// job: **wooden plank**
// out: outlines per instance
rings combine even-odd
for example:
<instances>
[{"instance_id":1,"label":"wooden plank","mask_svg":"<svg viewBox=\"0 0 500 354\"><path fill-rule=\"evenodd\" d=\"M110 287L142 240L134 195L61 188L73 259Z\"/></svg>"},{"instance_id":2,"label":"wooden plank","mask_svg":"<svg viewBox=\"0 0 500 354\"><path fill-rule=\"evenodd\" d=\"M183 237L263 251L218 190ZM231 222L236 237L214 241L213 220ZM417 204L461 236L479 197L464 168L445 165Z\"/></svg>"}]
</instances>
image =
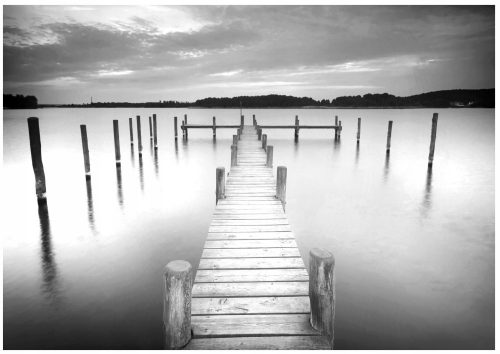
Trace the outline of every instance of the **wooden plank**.
<instances>
[{"instance_id":1,"label":"wooden plank","mask_svg":"<svg viewBox=\"0 0 500 354\"><path fill-rule=\"evenodd\" d=\"M205 259L200 259L200 261L198 269L255 269L300 268L305 268L304 263L300 257L294 258L291 257L287 258L235 258L233 259L229 258L211 259L213 258Z\"/></svg>"},{"instance_id":2,"label":"wooden plank","mask_svg":"<svg viewBox=\"0 0 500 354\"><path fill-rule=\"evenodd\" d=\"M225 249L223 248L219 249L215 248L211 249L205 248L202 253L202 258L206 259L209 258L252 258L262 258L269 257L273 258L278 257L300 257L299 249L295 248L263 248L241 249Z\"/></svg>"},{"instance_id":3,"label":"wooden plank","mask_svg":"<svg viewBox=\"0 0 500 354\"><path fill-rule=\"evenodd\" d=\"M209 227L209 232L248 232L271 231L291 231L290 225L266 225L232 226L223 226L215 225Z\"/></svg>"},{"instance_id":4,"label":"wooden plank","mask_svg":"<svg viewBox=\"0 0 500 354\"><path fill-rule=\"evenodd\" d=\"M225 225L244 226L267 225L289 225L288 219L284 218L276 219L249 219L251 220L245 219L220 219L213 218L211 225Z\"/></svg>"},{"instance_id":5,"label":"wooden plank","mask_svg":"<svg viewBox=\"0 0 500 354\"><path fill-rule=\"evenodd\" d=\"M294 239L280 239L276 240L207 240L204 247L205 249L214 248L296 248L297 245Z\"/></svg>"},{"instance_id":6,"label":"wooden plank","mask_svg":"<svg viewBox=\"0 0 500 354\"><path fill-rule=\"evenodd\" d=\"M287 335L316 336L320 333L311 327L308 314L283 314L273 315L223 315L193 316L191 322L193 333L195 338L221 336L249 336L272 335Z\"/></svg>"},{"instance_id":7,"label":"wooden plank","mask_svg":"<svg viewBox=\"0 0 500 354\"><path fill-rule=\"evenodd\" d=\"M228 213L219 213L213 213L213 220L264 220L281 219L288 220L285 214L276 213L262 214L264 213L254 214L244 214L238 213L240 214Z\"/></svg>"},{"instance_id":8,"label":"wooden plank","mask_svg":"<svg viewBox=\"0 0 500 354\"><path fill-rule=\"evenodd\" d=\"M191 303L192 307L192 315L239 314L267 314L272 313L276 314L297 313L303 313L308 314L310 311L309 296L297 296L295 297L253 297L231 298L224 297L204 298L193 298Z\"/></svg>"},{"instance_id":9,"label":"wooden plank","mask_svg":"<svg viewBox=\"0 0 500 354\"><path fill-rule=\"evenodd\" d=\"M275 281L308 281L309 278L306 269L267 269L237 270L215 269L213 270L198 270L196 274L195 282L199 283L202 282L244 282L259 281L264 282Z\"/></svg>"},{"instance_id":10,"label":"wooden plank","mask_svg":"<svg viewBox=\"0 0 500 354\"><path fill-rule=\"evenodd\" d=\"M273 296L308 296L309 286L309 282L249 282L247 283L242 282L238 283L194 283L192 291L192 298L199 297L250 297Z\"/></svg>"},{"instance_id":11,"label":"wooden plank","mask_svg":"<svg viewBox=\"0 0 500 354\"><path fill-rule=\"evenodd\" d=\"M239 233L232 232L226 232L222 233L209 233L206 240L215 239L249 239L247 240L254 239L294 239L293 232L237 232Z\"/></svg>"},{"instance_id":12,"label":"wooden plank","mask_svg":"<svg viewBox=\"0 0 500 354\"><path fill-rule=\"evenodd\" d=\"M265 337L237 337L215 338L202 338L192 339L185 348L188 350L327 350L331 349L326 338L322 336L267 336Z\"/></svg>"}]
</instances>

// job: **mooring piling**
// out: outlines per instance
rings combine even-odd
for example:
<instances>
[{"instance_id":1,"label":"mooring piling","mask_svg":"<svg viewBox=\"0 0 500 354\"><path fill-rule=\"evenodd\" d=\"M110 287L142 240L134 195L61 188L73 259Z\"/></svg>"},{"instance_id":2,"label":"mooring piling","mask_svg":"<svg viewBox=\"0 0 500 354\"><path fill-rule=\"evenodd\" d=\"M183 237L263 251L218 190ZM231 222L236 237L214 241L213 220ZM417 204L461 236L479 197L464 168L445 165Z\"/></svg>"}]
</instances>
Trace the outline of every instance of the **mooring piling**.
<instances>
[{"instance_id":1,"label":"mooring piling","mask_svg":"<svg viewBox=\"0 0 500 354\"><path fill-rule=\"evenodd\" d=\"M133 125L132 118L129 118L129 123L130 139L130 144L132 145L134 144L133 139Z\"/></svg>"},{"instance_id":2,"label":"mooring piling","mask_svg":"<svg viewBox=\"0 0 500 354\"><path fill-rule=\"evenodd\" d=\"M241 115L240 117L241 123L240 121L240 126L243 127L244 125L244 115Z\"/></svg>"},{"instance_id":3,"label":"mooring piling","mask_svg":"<svg viewBox=\"0 0 500 354\"><path fill-rule=\"evenodd\" d=\"M89 154L88 141L87 134L86 125L80 125L83 152L84 160L84 165L86 178L89 179L91 175L90 172L90 161Z\"/></svg>"},{"instance_id":4,"label":"mooring piling","mask_svg":"<svg viewBox=\"0 0 500 354\"><path fill-rule=\"evenodd\" d=\"M327 336L329 340L332 350L334 345L334 329L335 307L335 277L334 272L335 262L333 254L323 249L314 248L310 251L309 266L309 295L311 311L311 315L310 322L313 328L319 331L323 335Z\"/></svg>"},{"instance_id":5,"label":"mooring piling","mask_svg":"<svg viewBox=\"0 0 500 354\"><path fill-rule=\"evenodd\" d=\"M237 166L237 145L231 145L231 167L236 166Z\"/></svg>"},{"instance_id":6,"label":"mooring piling","mask_svg":"<svg viewBox=\"0 0 500 354\"><path fill-rule=\"evenodd\" d=\"M188 137L188 130L187 126L188 122L187 118L187 114L184 115L184 120L185 134L185 138L187 141Z\"/></svg>"},{"instance_id":7,"label":"mooring piling","mask_svg":"<svg viewBox=\"0 0 500 354\"><path fill-rule=\"evenodd\" d=\"M137 126L138 146L138 151L140 157L142 154L142 141L141 126L140 117L138 114L136 117L137 122Z\"/></svg>"},{"instance_id":8,"label":"mooring piling","mask_svg":"<svg viewBox=\"0 0 500 354\"><path fill-rule=\"evenodd\" d=\"M178 136L177 121L177 116L174 116L174 137L176 142L178 140Z\"/></svg>"},{"instance_id":9,"label":"mooring piling","mask_svg":"<svg viewBox=\"0 0 500 354\"><path fill-rule=\"evenodd\" d=\"M388 123L387 141L386 148L386 153L389 153L390 151L391 146L391 142L392 128L393 122L391 119Z\"/></svg>"},{"instance_id":10,"label":"mooring piling","mask_svg":"<svg viewBox=\"0 0 500 354\"><path fill-rule=\"evenodd\" d=\"M181 260L176 260L168 263L165 269L164 304L163 319L165 338L165 349L179 349L185 346L191 340L191 302L193 278L193 273L192 268L189 262Z\"/></svg>"},{"instance_id":11,"label":"mooring piling","mask_svg":"<svg viewBox=\"0 0 500 354\"><path fill-rule=\"evenodd\" d=\"M187 139L186 138L186 134L185 123L183 119L181 122L181 128L183 136L183 140Z\"/></svg>"},{"instance_id":12,"label":"mooring piling","mask_svg":"<svg viewBox=\"0 0 500 354\"><path fill-rule=\"evenodd\" d=\"M298 141L299 137L299 122L298 115L296 115L295 118L295 123L294 136L294 140L297 141Z\"/></svg>"},{"instance_id":13,"label":"mooring piling","mask_svg":"<svg viewBox=\"0 0 500 354\"><path fill-rule=\"evenodd\" d=\"M255 116L255 114L252 115L253 121L253 126L256 126L257 124Z\"/></svg>"},{"instance_id":14,"label":"mooring piling","mask_svg":"<svg viewBox=\"0 0 500 354\"><path fill-rule=\"evenodd\" d=\"M335 115L335 125L336 129L335 127L334 139L338 139L339 133L339 128L338 117L339 116Z\"/></svg>"},{"instance_id":15,"label":"mooring piling","mask_svg":"<svg viewBox=\"0 0 500 354\"><path fill-rule=\"evenodd\" d=\"M284 166L278 166L277 169L277 173L276 194L276 198L281 201L283 208L284 209L285 209L286 199L286 186L287 172L287 168Z\"/></svg>"},{"instance_id":16,"label":"mooring piling","mask_svg":"<svg viewBox=\"0 0 500 354\"><path fill-rule=\"evenodd\" d=\"M434 113L432 119L432 125L431 138L429 154L428 166L432 168L434 157L435 145L437 129L438 115L438 113Z\"/></svg>"},{"instance_id":17,"label":"mooring piling","mask_svg":"<svg viewBox=\"0 0 500 354\"><path fill-rule=\"evenodd\" d=\"M272 167L273 165L273 147L272 145L268 145L266 150L267 154L266 161L266 166L268 167Z\"/></svg>"},{"instance_id":18,"label":"mooring piling","mask_svg":"<svg viewBox=\"0 0 500 354\"><path fill-rule=\"evenodd\" d=\"M113 120L114 141L115 145L115 160L117 165L120 165L121 163L120 145L119 136L119 127L118 120Z\"/></svg>"},{"instance_id":19,"label":"mooring piling","mask_svg":"<svg viewBox=\"0 0 500 354\"><path fill-rule=\"evenodd\" d=\"M154 146L155 150L156 150L158 146L157 141L157 123L156 114L153 114L153 136Z\"/></svg>"},{"instance_id":20,"label":"mooring piling","mask_svg":"<svg viewBox=\"0 0 500 354\"><path fill-rule=\"evenodd\" d=\"M267 134L263 134L262 137L262 147L265 151L266 150L267 144Z\"/></svg>"},{"instance_id":21,"label":"mooring piling","mask_svg":"<svg viewBox=\"0 0 500 354\"><path fill-rule=\"evenodd\" d=\"M225 195L225 168L223 167L218 167L216 170L216 205L220 199L224 199Z\"/></svg>"},{"instance_id":22,"label":"mooring piling","mask_svg":"<svg viewBox=\"0 0 500 354\"><path fill-rule=\"evenodd\" d=\"M149 126L150 136L150 140L154 139L153 138L153 133L152 122L152 118L153 117L149 116Z\"/></svg>"},{"instance_id":23,"label":"mooring piling","mask_svg":"<svg viewBox=\"0 0 500 354\"><path fill-rule=\"evenodd\" d=\"M360 139L361 123L361 118L358 118L357 125L357 144L359 144Z\"/></svg>"},{"instance_id":24,"label":"mooring piling","mask_svg":"<svg viewBox=\"0 0 500 354\"><path fill-rule=\"evenodd\" d=\"M213 138L215 141L216 137L216 118L217 117L213 116Z\"/></svg>"},{"instance_id":25,"label":"mooring piling","mask_svg":"<svg viewBox=\"0 0 500 354\"><path fill-rule=\"evenodd\" d=\"M31 117L26 120L28 120L28 124L30 145L32 164L35 176L35 182L36 192L37 198L39 203L43 203L46 199L46 187L44 170L41 153L41 143L39 127L39 121L37 117Z\"/></svg>"},{"instance_id":26,"label":"mooring piling","mask_svg":"<svg viewBox=\"0 0 500 354\"><path fill-rule=\"evenodd\" d=\"M342 137L341 136L342 126L342 122L343 121L339 120L339 124L337 129L336 130L338 133L338 138Z\"/></svg>"},{"instance_id":27,"label":"mooring piling","mask_svg":"<svg viewBox=\"0 0 500 354\"><path fill-rule=\"evenodd\" d=\"M233 145L237 145L238 137L237 135L233 135L233 139L232 143Z\"/></svg>"},{"instance_id":28,"label":"mooring piling","mask_svg":"<svg viewBox=\"0 0 500 354\"><path fill-rule=\"evenodd\" d=\"M259 126L257 129L258 140L261 141L262 137L262 130Z\"/></svg>"}]
</instances>

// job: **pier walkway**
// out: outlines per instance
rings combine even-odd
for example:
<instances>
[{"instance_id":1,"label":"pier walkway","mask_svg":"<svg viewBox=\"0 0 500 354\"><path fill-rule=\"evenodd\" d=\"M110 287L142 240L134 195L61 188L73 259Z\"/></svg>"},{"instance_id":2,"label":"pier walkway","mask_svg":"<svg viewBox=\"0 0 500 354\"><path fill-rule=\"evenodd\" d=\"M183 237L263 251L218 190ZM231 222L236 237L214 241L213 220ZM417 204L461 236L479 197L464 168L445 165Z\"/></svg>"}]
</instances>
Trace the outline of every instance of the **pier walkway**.
<instances>
[{"instance_id":1,"label":"pier walkway","mask_svg":"<svg viewBox=\"0 0 500 354\"><path fill-rule=\"evenodd\" d=\"M327 337L321 335L310 325L309 278L281 202L276 197L276 181L271 167L266 167L266 154L253 126L244 126L237 144L237 165L231 168L226 181L225 198L218 201L213 217L192 289L191 313L192 339L184 349L331 349Z\"/></svg>"}]
</instances>

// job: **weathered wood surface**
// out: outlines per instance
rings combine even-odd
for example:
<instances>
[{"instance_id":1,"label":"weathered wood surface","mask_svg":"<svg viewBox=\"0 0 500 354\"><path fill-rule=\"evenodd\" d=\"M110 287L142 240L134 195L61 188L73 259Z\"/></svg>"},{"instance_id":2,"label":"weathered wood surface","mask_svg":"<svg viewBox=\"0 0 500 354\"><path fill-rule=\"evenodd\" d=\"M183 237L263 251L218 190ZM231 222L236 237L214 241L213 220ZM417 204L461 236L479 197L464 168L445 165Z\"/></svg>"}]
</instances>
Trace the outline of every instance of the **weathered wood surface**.
<instances>
[{"instance_id":1,"label":"weathered wood surface","mask_svg":"<svg viewBox=\"0 0 500 354\"><path fill-rule=\"evenodd\" d=\"M328 340L310 325L309 278L281 202L276 197L276 179L263 143L257 138L258 127L244 126L238 139L233 139L235 159L226 178L224 199L219 199L215 209L192 289L192 322L193 338L185 349L329 349Z\"/></svg>"}]
</instances>

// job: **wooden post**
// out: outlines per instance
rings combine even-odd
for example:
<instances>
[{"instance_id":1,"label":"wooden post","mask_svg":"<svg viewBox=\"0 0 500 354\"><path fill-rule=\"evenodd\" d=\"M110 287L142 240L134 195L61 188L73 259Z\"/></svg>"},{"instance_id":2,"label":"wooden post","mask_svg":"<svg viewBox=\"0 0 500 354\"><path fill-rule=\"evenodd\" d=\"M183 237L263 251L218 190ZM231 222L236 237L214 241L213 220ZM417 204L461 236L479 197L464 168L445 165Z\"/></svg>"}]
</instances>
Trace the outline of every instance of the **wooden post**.
<instances>
[{"instance_id":1,"label":"wooden post","mask_svg":"<svg viewBox=\"0 0 500 354\"><path fill-rule=\"evenodd\" d=\"M266 150L267 144L267 136L268 135L264 134L262 136L262 147L265 151Z\"/></svg>"},{"instance_id":2,"label":"wooden post","mask_svg":"<svg viewBox=\"0 0 500 354\"><path fill-rule=\"evenodd\" d=\"M241 140L242 129L240 128L238 128L237 131L238 140Z\"/></svg>"},{"instance_id":3,"label":"wooden post","mask_svg":"<svg viewBox=\"0 0 500 354\"><path fill-rule=\"evenodd\" d=\"M213 139L216 139L216 118L214 115L213 120Z\"/></svg>"},{"instance_id":4,"label":"wooden post","mask_svg":"<svg viewBox=\"0 0 500 354\"><path fill-rule=\"evenodd\" d=\"M193 278L193 273L192 268L189 262L181 260L176 260L168 263L165 269L165 274L163 320L165 335L165 349L179 349L185 346L191 340L191 302Z\"/></svg>"},{"instance_id":5,"label":"wooden post","mask_svg":"<svg viewBox=\"0 0 500 354\"><path fill-rule=\"evenodd\" d=\"M267 155L266 166L268 167L272 167L273 165L273 146L269 145L267 147Z\"/></svg>"},{"instance_id":6,"label":"wooden post","mask_svg":"<svg viewBox=\"0 0 500 354\"><path fill-rule=\"evenodd\" d=\"M295 118L295 127L294 140L297 141L298 141L299 135L299 122L298 115L296 115Z\"/></svg>"},{"instance_id":7,"label":"wooden post","mask_svg":"<svg viewBox=\"0 0 500 354\"><path fill-rule=\"evenodd\" d=\"M338 138L342 137L341 136L342 126L342 121L339 120L339 124L338 128L339 126L338 133Z\"/></svg>"},{"instance_id":8,"label":"wooden post","mask_svg":"<svg viewBox=\"0 0 500 354\"><path fill-rule=\"evenodd\" d=\"M309 294L311 313L310 321L313 328L321 332L321 334L327 336L329 340L332 350L334 345L334 330L335 308L335 278L334 271L335 263L334 256L329 252L325 250L315 248L310 251L309 266Z\"/></svg>"},{"instance_id":9,"label":"wooden post","mask_svg":"<svg viewBox=\"0 0 500 354\"><path fill-rule=\"evenodd\" d=\"M392 120L388 122L387 142L386 147L386 153L388 153L390 152L391 142L392 128L393 122Z\"/></svg>"},{"instance_id":10,"label":"wooden post","mask_svg":"<svg viewBox=\"0 0 500 354\"><path fill-rule=\"evenodd\" d=\"M43 203L46 199L46 188L45 177L41 153L41 144L39 126L39 122L37 117L31 117L27 119L28 123L29 132L30 148L31 152L32 164L35 176L36 195L39 203Z\"/></svg>"},{"instance_id":11,"label":"wooden post","mask_svg":"<svg viewBox=\"0 0 500 354\"><path fill-rule=\"evenodd\" d=\"M244 115L241 115L240 117L241 121L240 124L243 129L244 123Z\"/></svg>"},{"instance_id":12,"label":"wooden post","mask_svg":"<svg viewBox=\"0 0 500 354\"><path fill-rule=\"evenodd\" d=\"M154 147L156 150L158 146L157 141L157 125L156 114L153 114L153 135Z\"/></svg>"},{"instance_id":13,"label":"wooden post","mask_svg":"<svg viewBox=\"0 0 500 354\"><path fill-rule=\"evenodd\" d=\"M152 118L153 117L149 116L149 124L150 138L152 141L153 137L153 133L152 122Z\"/></svg>"},{"instance_id":14,"label":"wooden post","mask_svg":"<svg viewBox=\"0 0 500 354\"><path fill-rule=\"evenodd\" d=\"M432 124L431 138L429 156L428 166L432 168L433 163L435 147L436 133L437 131L438 113L433 113Z\"/></svg>"},{"instance_id":15,"label":"wooden post","mask_svg":"<svg viewBox=\"0 0 500 354\"><path fill-rule=\"evenodd\" d=\"M258 130L257 129L258 138L259 142L262 138L262 130L261 128L257 128Z\"/></svg>"},{"instance_id":16,"label":"wooden post","mask_svg":"<svg viewBox=\"0 0 500 354\"><path fill-rule=\"evenodd\" d=\"M87 179L89 179L91 175L90 172L90 161L89 156L88 141L87 134L86 125L80 125L82 144L84 159L85 174Z\"/></svg>"},{"instance_id":17,"label":"wooden post","mask_svg":"<svg viewBox=\"0 0 500 354\"><path fill-rule=\"evenodd\" d=\"M360 138L361 122L361 118L358 118L358 122L357 137L357 144L359 144Z\"/></svg>"},{"instance_id":18,"label":"wooden post","mask_svg":"<svg viewBox=\"0 0 500 354\"><path fill-rule=\"evenodd\" d=\"M183 119L181 122L181 128L183 136L183 140L185 140L186 136L184 135L186 134L185 131L185 123Z\"/></svg>"},{"instance_id":19,"label":"wooden post","mask_svg":"<svg viewBox=\"0 0 500 354\"><path fill-rule=\"evenodd\" d=\"M114 139L115 147L115 155L116 165L120 165L121 163L120 145L119 136L119 129L118 120L113 120Z\"/></svg>"},{"instance_id":20,"label":"wooden post","mask_svg":"<svg viewBox=\"0 0 500 354\"><path fill-rule=\"evenodd\" d=\"M282 202L283 209L285 209L286 199L286 186L287 172L287 168L284 166L278 166L277 169L277 175L276 194L276 198Z\"/></svg>"},{"instance_id":21,"label":"wooden post","mask_svg":"<svg viewBox=\"0 0 500 354\"><path fill-rule=\"evenodd\" d=\"M225 197L225 168L223 167L218 167L216 170L216 205L220 199L224 199Z\"/></svg>"},{"instance_id":22,"label":"wooden post","mask_svg":"<svg viewBox=\"0 0 500 354\"><path fill-rule=\"evenodd\" d=\"M233 140L232 144L236 146L237 145L238 137L237 135L233 135Z\"/></svg>"},{"instance_id":23,"label":"wooden post","mask_svg":"<svg viewBox=\"0 0 500 354\"><path fill-rule=\"evenodd\" d=\"M133 142L133 125L132 118L129 118L129 123L130 137L130 141L131 145L135 144Z\"/></svg>"},{"instance_id":24,"label":"wooden post","mask_svg":"<svg viewBox=\"0 0 500 354\"><path fill-rule=\"evenodd\" d=\"M255 114L253 114L253 126L255 127L257 125L256 121Z\"/></svg>"},{"instance_id":25,"label":"wooden post","mask_svg":"<svg viewBox=\"0 0 500 354\"><path fill-rule=\"evenodd\" d=\"M175 116L174 119L174 134L176 142L178 140L178 136L177 121L177 116Z\"/></svg>"},{"instance_id":26,"label":"wooden post","mask_svg":"<svg viewBox=\"0 0 500 354\"><path fill-rule=\"evenodd\" d=\"M138 149L139 155L142 155L142 139L141 128L140 117L138 114L136 117L137 122L137 126L138 144Z\"/></svg>"},{"instance_id":27,"label":"wooden post","mask_svg":"<svg viewBox=\"0 0 500 354\"><path fill-rule=\"evenodd\" d=\"M188 130L187 125L188 123L187 118L187 114L185 114L184 117L185 134L185 138L187 141L188 137Z\"/></svg>"},{"instance_id":28,"label":"wooden post","mask_svg":"<svg viewBox=\"0 0 500 354\"><path fill-rule=\"evenodd\" d=\"M337 139L339 134L338 129L339 131L338 126L338 117L336 114L335 119L335 124L336 128L335 129L335 133L334 138Z\"/></svg>"},{"instance_id":29,"label":"wooden post","mask_svg":"<svg viewBox=\"0 0 500 354\"><path fill-rule=\"evenodd\" d=\"M231 145L231 167L236 166L237 166L237 146L235 145Z\"/></svg>"}]
</instances>

